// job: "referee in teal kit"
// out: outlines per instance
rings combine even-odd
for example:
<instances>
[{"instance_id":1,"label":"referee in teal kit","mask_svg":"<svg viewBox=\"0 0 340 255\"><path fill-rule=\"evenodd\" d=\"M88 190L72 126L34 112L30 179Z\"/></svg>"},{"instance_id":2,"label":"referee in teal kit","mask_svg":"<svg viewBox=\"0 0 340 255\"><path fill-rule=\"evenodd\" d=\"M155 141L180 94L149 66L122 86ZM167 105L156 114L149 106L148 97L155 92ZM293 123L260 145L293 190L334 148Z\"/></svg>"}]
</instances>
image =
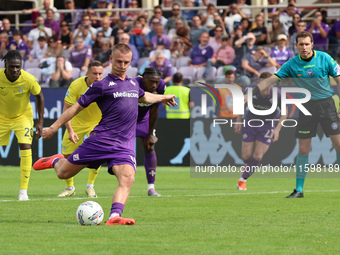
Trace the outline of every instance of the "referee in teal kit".
<instances>
[{"instance_id":1,"label":"referee in teal kit","mask_svg":"<svg viewBox=\"0 0 340 255\"><path fill-rule=\"evenodd\" d=\"M336 151L337 164L340 164L340 138L339 103L338 96L334 92L330 84L329 76L333 77L337 83L338 93L340 90L340 67L332 57L326 53L313 50L313 39L312 34L306 31L302 31L297 34L296 39L296 44L299 54L285 63L277 73L261 82L253 89L253 95L269 87L276 82L289 77L293 78L296 86L309 90L311 94L311 100L303 105L312 115L307 116L300 112L296 132L296 136L299 140L299 150L296 162L296 187L292 193L286 198L300 198L304 197L303 192L304 181L308 170L308 157L311 147L311 138L315 136L319 122L326 136L330 138Z\"/></svg>"}]
</instances>

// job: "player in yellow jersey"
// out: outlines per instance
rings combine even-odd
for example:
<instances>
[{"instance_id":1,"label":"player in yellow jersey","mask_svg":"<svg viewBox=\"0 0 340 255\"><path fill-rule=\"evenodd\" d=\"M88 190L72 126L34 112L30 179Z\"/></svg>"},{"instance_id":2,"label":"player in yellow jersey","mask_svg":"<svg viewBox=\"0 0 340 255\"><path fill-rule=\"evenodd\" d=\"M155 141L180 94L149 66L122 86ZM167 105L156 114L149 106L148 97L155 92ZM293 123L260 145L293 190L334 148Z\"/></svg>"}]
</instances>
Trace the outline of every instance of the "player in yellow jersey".
<instances>
[{"instance_id":1,"label":"player in yellow jersey","mask_svg":"<svg viewBox=\"0 0 340 255\"><path fill-rule=\"evenodd\" d=\"M20 150L20 154L21 184L19 194L19 201L29 200L27 192L32 163L32 154L31 147L33 135L33 113L30 101L30 95L31 93L36 97L39 119L36 125L36 140L41 136L43 126L44 98L41 89L34 76L27 72L21 69L22 65L22 58L20 53L15 50L11 50L2 59L5 63L5 68L0 70L0 146L8 145L11 131L13 130L17 138Z\"/></svg>"},{"instance_id":2,"label":"player in yellow jersey","mask_svg":"<svg viewBox=\"0 0 340 255\"><path fill-rule=\"evenodd\" d=\"M102 116L100 109L96 103L92 103L68 122L65 125L67 129L64 134L63 140L62 153L67 159L81 144L85 136L89 136L94 127L98 124ZM91 84L101 80L103 75L103 66L101 62L97 61L91 61L88 67L87 75L79 78L72 82L65 96L64 103L64 112L73 105L87 89ZM100 168L96 169L90 169L87 186L85 191L88 197L97 197L94 188L94 182ZM66 188L57 197L67 197L75 194L75 190L73 177L65 180L66 182Z\"/></svg>"}]
</instances>

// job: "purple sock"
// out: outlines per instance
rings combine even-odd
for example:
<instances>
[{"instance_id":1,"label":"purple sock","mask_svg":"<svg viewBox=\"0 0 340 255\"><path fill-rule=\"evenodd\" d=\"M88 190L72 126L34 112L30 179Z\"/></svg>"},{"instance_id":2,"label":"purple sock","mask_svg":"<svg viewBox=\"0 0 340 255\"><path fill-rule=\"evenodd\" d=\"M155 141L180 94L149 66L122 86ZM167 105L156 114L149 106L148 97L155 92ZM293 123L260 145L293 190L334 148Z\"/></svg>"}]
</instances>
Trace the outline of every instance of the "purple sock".
<instances>
[{"instance_id":1,"label":"purple sock","mask_svg":"<svg viewBox=\"0 0 340 255\"><path fill-rule=\"evenodd\" d=\"M153 184L155 183L155 179L157 164L157 159L155 151L151 152L153 153L145 153L144 165L145 167L146 172L146 176L148 183L149 184Z\"/></svg>"},{"instance_id":2,"label":"purple sock","mask_svg":"<svg viewBox=\"0 0 340 255\"><path fill-rule=\"evenodd\" d=\"M260 162L260 161L255 160L252 156L247 162L245 162L247 165L245 170L242 175L242 178L246 180L247 179L253 174L256 168L255 167L259 166Z\"/></svg>"},{"instance_id":3,"label":"purple sock","mask_svg":"<svg viewBox=\"0 0 340 255\"><path fill-rule=\"evenodd\" d=\"M120 217L124 209L124 204L116 202L114 203L113 203L111 208L111 212L110 216L113 213L118 213Z\"/></svg>"},{"instance_id":4,"label":"purple sock","mask_svg":"<svg viewBox=\"0 0 340 255\"><path fill-rule=\"evenodd\" d=\"M62 158L56 158L52 161L52 165L54 169L55 164Z\"/></svg>"}]
</instances>

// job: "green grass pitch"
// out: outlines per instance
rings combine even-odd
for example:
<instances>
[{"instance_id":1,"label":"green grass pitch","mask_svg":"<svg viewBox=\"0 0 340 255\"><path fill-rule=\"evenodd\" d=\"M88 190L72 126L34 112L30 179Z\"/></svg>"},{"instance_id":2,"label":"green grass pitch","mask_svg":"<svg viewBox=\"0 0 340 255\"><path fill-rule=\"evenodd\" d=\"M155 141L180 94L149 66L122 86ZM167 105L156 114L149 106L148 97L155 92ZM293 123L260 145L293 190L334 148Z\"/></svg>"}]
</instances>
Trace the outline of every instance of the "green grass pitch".
<instances>
[{"instance_id":1,"label":"green grass pitch","mask_svg":"<svg viewBox=\"0 0 340 255\"><path fill-rule=\"evenodd\" d=\"M236 179L190 179L189 167L159 167L157 171L156 189L163 197L148 197L145 173L143 167L138 168L135 183L122 216L135 218L136 222L135 226L105 226L102 222L101 226L79 226L76 220L76 209L83 202L89 200L85 195L85 187L89 170L84 170L75 177L76 195L69 198L57 198L58 194L64 189L65 181L57 179L54 170L36 172L32 170L28 193L31 200L19 202L18 198L20 171L18 167L0 166L0 211L2 216L0 223L0 254L150 254L325 254L338 254L340 247L340 218L339 214L340 204L340 179L306 178L304 199L285 199L284 197L292 192L295 185L295 179L284 179L252 178L247 181L247 191L236 191ZM106 221L110 210L112 195L117 184L116 179L108 174L104 166L95 182L95 188L99 198L90 200L96 201L103 207Z\"/></svg>"}]
</instances>

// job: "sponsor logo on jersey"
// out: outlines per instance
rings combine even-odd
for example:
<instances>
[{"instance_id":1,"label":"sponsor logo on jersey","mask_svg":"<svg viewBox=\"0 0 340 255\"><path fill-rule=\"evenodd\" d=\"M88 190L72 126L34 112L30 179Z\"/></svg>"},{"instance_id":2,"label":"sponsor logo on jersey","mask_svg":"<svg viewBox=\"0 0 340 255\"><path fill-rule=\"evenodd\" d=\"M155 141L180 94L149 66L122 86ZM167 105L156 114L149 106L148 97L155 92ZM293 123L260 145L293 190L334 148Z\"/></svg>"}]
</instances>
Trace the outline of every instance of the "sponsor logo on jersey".
<instances>
[{"instance_id":1,"label":"sponsor logo on jersey","mask_svg":"<svg viewBox=\"0 0 340 255\"><path fill-rule=\"evenodd\" d=\"M139 98L139 95L137 91L135 90L130 91L118 92L113 93L114 98L124 97L125 98Z\"/></svg>"},{"instance_id":2,"label":"sponsor logo on jersey","mask_svg":"<svg viewBox=\"0 0 340 255\"><path fill-rule=\"evenodd\" d=\"M111 81L108 86L112 86L117 85L116 83Z\"/></svg>"}]
</instances>

